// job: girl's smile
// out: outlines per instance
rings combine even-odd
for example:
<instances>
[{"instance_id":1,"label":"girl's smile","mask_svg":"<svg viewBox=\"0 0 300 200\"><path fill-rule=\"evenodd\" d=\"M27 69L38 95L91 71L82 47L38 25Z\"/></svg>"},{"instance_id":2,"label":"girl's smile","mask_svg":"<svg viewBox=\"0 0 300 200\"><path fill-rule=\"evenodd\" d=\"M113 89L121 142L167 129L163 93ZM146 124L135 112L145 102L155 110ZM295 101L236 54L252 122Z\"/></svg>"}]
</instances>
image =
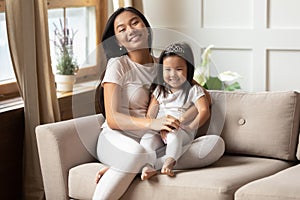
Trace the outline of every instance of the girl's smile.
<instances>
[{"instance_id":1,"label":"girl's smile","mask_svg":"<svg viewBox=\"0 0 300 200\"><path fill-rule=\"evenodd\" d=\"M168 84L172 92L174 92L180 89L185 82L187 77L187 65L185 60L179 56L173 55L175 56L169 56L163 59L163 78L166 84Z\"/></svg>"}]
</instances>

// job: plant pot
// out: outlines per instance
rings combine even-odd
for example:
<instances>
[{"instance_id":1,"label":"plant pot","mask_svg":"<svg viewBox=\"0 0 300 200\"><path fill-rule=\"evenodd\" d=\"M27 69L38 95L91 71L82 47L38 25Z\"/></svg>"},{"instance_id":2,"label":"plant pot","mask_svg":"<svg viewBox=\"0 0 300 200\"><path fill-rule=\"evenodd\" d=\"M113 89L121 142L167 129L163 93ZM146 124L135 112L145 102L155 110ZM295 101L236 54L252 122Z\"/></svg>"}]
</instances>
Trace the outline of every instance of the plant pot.
<instances>
[{"instance_id":1,"label":"plant pot","mask_svg":"<svg viewBox=\"0 0 300 200\"><path fill-rule=\"evenodd\" d=\"M64 92L72 91L73 90L73 86L75 82L75 77L76 79L75 75L64 75L56 74L55 77L56 87L57 91Z\"/></svg>"}]
</instances>

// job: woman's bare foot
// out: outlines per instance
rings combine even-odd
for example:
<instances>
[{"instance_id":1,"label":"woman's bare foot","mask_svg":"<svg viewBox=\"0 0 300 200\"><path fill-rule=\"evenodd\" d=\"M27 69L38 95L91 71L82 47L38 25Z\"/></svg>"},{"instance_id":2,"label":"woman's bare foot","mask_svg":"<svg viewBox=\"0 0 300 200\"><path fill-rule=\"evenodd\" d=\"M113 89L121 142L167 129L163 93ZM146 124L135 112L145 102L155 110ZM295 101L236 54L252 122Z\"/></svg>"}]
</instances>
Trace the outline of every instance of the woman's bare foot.
<instances>
[{"instance_id":1,"label":"woman's bare foot","mask_svg":"<svg viewBox=\"0 0 300 200\"><path fill-rule=\"evenodd\" d=\"M166 159L161 170L162 175L163 174L167 174L169 176L174 176L174 174L173 169L176 163L175 159L174 159L170 157Z\"/></svg>"},{"instance_id":2,"label":"woman's bare foot","mask_svg":"<svg viewBox=\"0 0 300 200\"><path fill-rule=\"evenodd\" d=\"M157 174L157 172L151 165L147 164L147 165L143 167L141 175L141 180L146 180Z\"/></svg>"},{"instance_id":3,"label":"woman's bare foot","mask_svg":"<svg viewBox=\"0 0 300 200\"><path fill-rule=\"evenodd\" d=\"M104 167L102 168L97 172L95 180L96 184L98 183L100 179L109 168L110 167Z\"/></svg>"}]
</instances>

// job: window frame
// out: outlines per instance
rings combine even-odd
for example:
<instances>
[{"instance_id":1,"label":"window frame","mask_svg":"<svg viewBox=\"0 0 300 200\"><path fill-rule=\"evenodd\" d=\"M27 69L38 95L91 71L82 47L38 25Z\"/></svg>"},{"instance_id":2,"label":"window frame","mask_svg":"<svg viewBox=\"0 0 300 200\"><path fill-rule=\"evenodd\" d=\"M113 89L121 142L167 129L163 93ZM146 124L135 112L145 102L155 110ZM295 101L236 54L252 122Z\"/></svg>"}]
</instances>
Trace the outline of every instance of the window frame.
<instances>
[{"instance_id":1,"label":"window frame","mask_svg":"<svg viewBox=\"0 0 300 200\"><path fill-rule=\"evenodd\" d=\"M0 12L4 12L5 8L4 0L0 0Z\"/></svg>"},{"instance_id":2,"label":"window frame","mask_svg":"<svg viewBox=\"0 0 300 200\"><path fill-rule=\"evenodd\" d=\"M107 0L68 0L64 1L60 0L48 0L47 3L48 9L62 8L75 7L83 7L94 6L96 14L96 47L101 43L101 34L97 34L103 32L104 28L107 18L108 9ZM0 101L20 96L16 80L12 79L7 81L0 81ZM95 66L86 66L80 70L80 73L77 78L77 82L83 82L87 81L96 80L98 75L98 71ZM0 12L5 12L5 0L0 0ZM97 60L96 65L100 62Z\"/></svg>"},{"instance_id":3,"label":"window frame","mask_svg":"<svg viewBox=\"0 0 300 200\"><path fill-rule=\"evenodd\" d=\"M6 100L9 99L20 96L17 84L15 79L9 79L11 80L1 81L0 84L0 101ZM5 12L5 0L0 0L0 12Z\"/></svg>"}]
</instances>

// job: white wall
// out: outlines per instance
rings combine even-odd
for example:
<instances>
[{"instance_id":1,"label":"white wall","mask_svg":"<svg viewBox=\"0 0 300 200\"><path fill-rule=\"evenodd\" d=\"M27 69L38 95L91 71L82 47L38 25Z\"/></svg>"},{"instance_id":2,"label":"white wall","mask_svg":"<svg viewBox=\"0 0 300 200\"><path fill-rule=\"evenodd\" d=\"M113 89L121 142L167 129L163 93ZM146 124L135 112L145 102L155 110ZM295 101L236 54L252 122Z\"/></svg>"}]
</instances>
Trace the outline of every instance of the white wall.
<instances>
[{"instance_id":1,"label":"white wall","mask_svg":"<svg viewBox=\"0 0 300 200\"><path fill-rule=\"evenodd\" d=\"M214 43L214 47L212 58L216 65L216 71L221 72L227 70L236 71L244 77L239 80L243 90L250 91L257 91L300 90L300 1L298 0L143 0L143 5L144 13L149 20L151 24L155 29L156 42L165 41L165 44L159 44L162 46L176 40L190 40L197 46L204 47ZM171 29L181 32L164 31L162 29ZM196 50L197 60L201 53Z\"/></svg>"}]
</instances>

